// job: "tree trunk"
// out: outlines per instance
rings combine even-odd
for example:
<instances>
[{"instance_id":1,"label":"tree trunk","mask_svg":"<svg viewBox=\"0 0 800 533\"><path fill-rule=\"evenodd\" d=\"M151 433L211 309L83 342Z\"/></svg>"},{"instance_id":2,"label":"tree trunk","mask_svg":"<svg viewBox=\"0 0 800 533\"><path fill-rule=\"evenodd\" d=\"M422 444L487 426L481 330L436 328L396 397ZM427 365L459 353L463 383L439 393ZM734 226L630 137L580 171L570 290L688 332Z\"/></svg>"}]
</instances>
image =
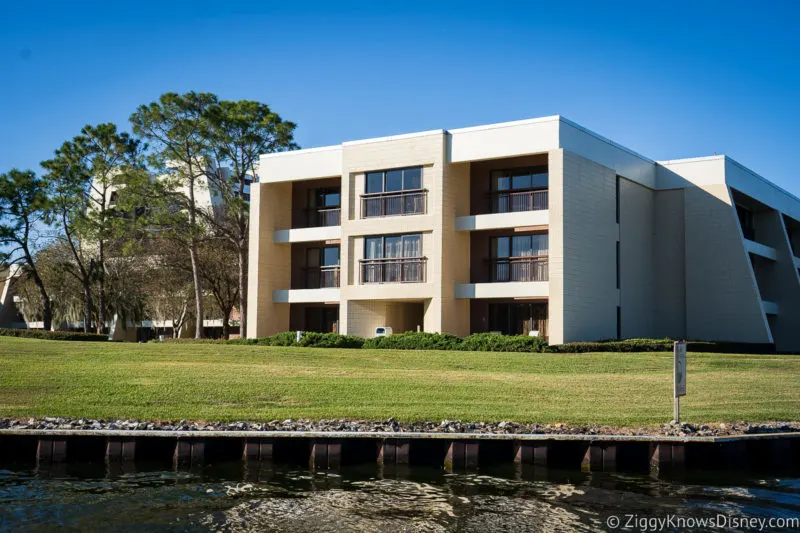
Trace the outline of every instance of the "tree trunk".
<instances>
[{"instance_id":1,"label":"tree trunk","mask_svg":"<svg viewBox=\"0 0 800 533\"><path fill-rule=\"evenodd\" d=\"M88 277L84 277L82 281L84 296L84 320L83 331L88 334L91 330L92 314L92 307L93 309L92 301L91 288Z\"/></svg>"},{"instance_id":2,"label":"tree trunk","mask_svg":"<svg viewBox=\"0 0 800 533\"><path fill-rule=\"evenodd\" d=\"M238 246L238 252L239 284L239 300L240 322L240 337L244 339L247 335L247 298L248 254L246 240L244 246Z\"/></svg>"},{"instance_id":3,"label":"tree trunk","mask_svg":"<svg viewBox=\"0 0 800 533\"><path fill-rule=\"evenodd\" d=\"M99 322L97 329L100 334L104 333L106 326L106 306L105 287L104 252L104 243L101 239L99 242L99 251L98 258L99 260L96 266L98 270L99 280L98 310Z\"/></svg>"},{"instance_id":4,"label":"tree trunk","mask_svg":"<svg viewBox=\"0 0 800 533\"><path fill-rule=\"evenodd\" d=\"M222 322L222 335L224 339L229 339L230 335L230 324L229 322L230 318L231 310L223 311Z\"/></svg>"},{"instance_id":5,"label":"tree trunk","mask_svg":"<svg viewBox=\"0 0 800 533\"><path fill-rule=\"evenodd\" d=\"M34 270L33 275L34 281L39 289L41 295L43 307L43 329L49 332L52 328L52 307L51 300L46 291L43 283L37 272Z\"/></svg>"},{"instance_id":6,"label":"tree trunk","mask_svg":"<svg viewBox=\"0 0 800 533\"><path fill-rule=\"evenodd\" d=\"M196 325L195 338L199 339L204 337L203 326L203 299L199 267L198 253L196 241L192 236L189 247L192 271L196 308Z\"/></svg>"}]
</instances>

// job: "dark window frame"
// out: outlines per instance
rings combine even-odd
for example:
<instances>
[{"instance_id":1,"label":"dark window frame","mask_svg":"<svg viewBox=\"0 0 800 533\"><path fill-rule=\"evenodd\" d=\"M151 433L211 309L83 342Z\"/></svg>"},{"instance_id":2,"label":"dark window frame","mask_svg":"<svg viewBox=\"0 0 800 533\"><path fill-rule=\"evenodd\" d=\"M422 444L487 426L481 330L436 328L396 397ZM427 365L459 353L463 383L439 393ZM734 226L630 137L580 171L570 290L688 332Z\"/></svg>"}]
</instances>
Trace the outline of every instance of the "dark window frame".
<instances>
[{"instance_id":1,"label":"dark window frame","mask_svg":"<svg viewBox=\"0 0 800 533\"><path fill-rule=\"evenodd\" d=\"M420 165L415 166L396 168L368 171L364 173L365 177L364 186L364 195L377 195L391 193L397 193L411 191L424 191L423 183L424 167ZM397 190L387 191L386 187L387 181L387 177L390 172L398 172L402 172L402 188ZM419 187L411 188L406 188L406 172L412 170L419 170ZM377 191L368 191L369 175L375 175L381 173L381 190Z\"/></svg>"}]
</instances>

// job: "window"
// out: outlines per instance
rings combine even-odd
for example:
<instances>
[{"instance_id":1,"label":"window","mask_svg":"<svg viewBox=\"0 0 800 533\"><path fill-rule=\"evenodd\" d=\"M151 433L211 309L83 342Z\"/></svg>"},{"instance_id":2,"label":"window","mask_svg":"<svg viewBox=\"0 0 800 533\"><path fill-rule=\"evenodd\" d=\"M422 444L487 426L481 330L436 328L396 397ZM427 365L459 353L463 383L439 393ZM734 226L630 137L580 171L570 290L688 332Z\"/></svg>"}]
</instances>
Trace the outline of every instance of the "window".
<instances>
[{"instance_id":1,"label":"window","mask_svg":"<svg viewBox=\"0 0 800 533\"><path fill-rule=\"evenodd\" d=\"M622 339L622 335L621 312L621 307L617 305L616 316L616 331L617 339Z\"/></svg>"},{"instance_id":2,"label":"window","mask_svg":"<svg viewBox=\"0 0 800 533\"><path fill-rule=\"evenodd\" d=\"M548 281L548 263L547 259L549 235L547 233L539 234L496 237L491 239L491 282L520 281Z\"/></svg>"},{"instance_id":3,"label":"window","mask_svg":"<svg viewBox=\"0 0 800 533\"><path fill-rule=\"evenodd\" d=\"M328 246L330 247L312 248L308 249L307 254L307 283L306 288L327 288L339 286L339 274L340 250L338 246Z\"/></svg>"},{"instance_id":4,"label":"window","mask_svg":"<svg viewBox=\"0 0 800 533\"><path fill-rule=\"evenodd\" d=\"M310 227L329 226L336 226L340 225L340 211L341 195L339 187L330 187L310 190L308 199L309 215L308 223Z\"/></svg>"},{"instance_id":5,"label":"window","mask_svg":"<svg viewBox=\"0 0 800 533\"><path fill-rule=\"evenodd\" d=\"M422 167L405 168L367 173L365 181L365 193L362 197L362 205L361 216L365 218L371 217L422 214L426 212L426 192L422 187Z\"/></svg>"},{"instance_id":6,"label":"window","mask_svg":"<svg viewBox=\"0 0 800 533\"><path fill-rule=\"evenodd\" d=\"M620 243L618 240L616 243L616 288L619 289L621 288L620 263Z\"/></svg>"},{"instance_id":7,"label":"window","mask_svg":"<svg viewBox=\"0 0 800 533\"><path fill-rule=\"evenodd\" d=\"M422 189L422 167L414 167L412 168L391 170L376 172L370 172L366 174L365 192L368 194L405 191Z\"/></svg>"},{"instance_id":8,"label":"window","mask_svg":"<svg viewBox=\"0 0 800 533\"><path fill-rule=\"evenodd\" d=\"M363 283L412 282L424 282L425 259L422 255L422 234L404 234L366 237L364 241L364 258L361 262L362 266L361 277Z\"/></svg>"},{"instance_id":9,"label":"window","mask_svg":"<svg viewBox=\"0 0 800 533\"><path fill-rule=\"evenodd\" d=\"M616 213L616 223L620 224L620 204L621 200L620 193L620 176L618 175L616 176L615 191Z\"/></svg>"},{"instance_id":10,"label":"window","mask_svg":"<svg viewBox=\"0 0 800 533\"><path fill-rule=\"evenodd\" d=\"M331 208L340 207L340 188L326 188L324 189L314 189L314 206L320 208Z\"/></svg>"},{"instance_id":11,"label":"window","mask_svg":"<svg viewBox=\"0 0 800 533\"><path fill-rule=\"evenodd\" d=\"M545 167L528 167L515 169L492 171L492 182L493 210L497 213L512 212L547 209L548 205L547 192L549 177Z\"/></svg>"}]
</instances>

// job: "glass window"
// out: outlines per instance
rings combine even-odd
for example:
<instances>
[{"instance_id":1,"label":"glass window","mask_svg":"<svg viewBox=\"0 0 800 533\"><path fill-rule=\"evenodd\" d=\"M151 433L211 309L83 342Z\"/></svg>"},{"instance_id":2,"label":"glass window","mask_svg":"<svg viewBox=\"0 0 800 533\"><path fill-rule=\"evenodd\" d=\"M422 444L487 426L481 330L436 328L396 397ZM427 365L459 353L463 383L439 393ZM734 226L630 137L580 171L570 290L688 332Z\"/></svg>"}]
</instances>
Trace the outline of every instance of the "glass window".
<instances>
[{"instance_id":1,"label":"glass window","mask_svg":"<svg viewBox=\"0 0 800 533\"><path fill-rule=\"evenodd\" d=\"M405 190L414 190L422 188L422 184L421 180L422 176L422 169L419 167L415 168L405 169L404 173L403 188Z\"/></svg>"},{"instance_id":2,"label":"glass window","mask_svg":"<svg viewBox=\"0 0 800 533\"><path fill-rule=\"evenodd\" d=\"M385 183L385 192L399 191L403 190L403 170L392 170L386 172Z\"/></svg>"},{"instance_id":3,"label":"glass window","mask_svg":"<svg viewBox=\"0 0 800 533\"><path fill-rule=\"evenodd\" d=\"M339 247L323 247L322 262L322 266L334 266L339 265Z\"/></svg>"},{"instance_id":4,"label":"glass window","mask_svg":"<svg viewBox=\"0 0 800 533\"><path fill-rule=\"evenodd\" d=\"M383 237L366 237L365 240L365 259L378 259L383 257Z\"/></svg>"},{"instance_id":5,"label":"glass window","mask_svg":"<svg viewBox=\"0 0 800 533\"><path fill-rule=\"evenodd\" d=\"M402 236L398 235L393 236L389 236L385 237L384 242L384 257L389 258L399 258L403 257L402 250L403 252L402 240Z\"/></svg>"},{"instance_id":6,"label":"glass window","mask_svg":"<svg viewBox=\"0 0 800 533\"><path fill-rule=\"evenodd\" d=\"M542 173L540 174L534 174L531 176L532 180L532 187L535 188L548 187L549 176L548 173Z\"/></svg>"},{"instance_id":7,"label":"glass window","mask_svg":"<svg viewBox=\"0 0 800 533\"><path fill-rule=\"evenodd\" d=\"M422 257L421 240L421 234L411 234L403 236L403 257L411 258Z\"/></svg>"},{"instance_id":8,"label":"glass window","mask_svg":"<svg viewBox=\"0 0 800 533\"><path fill-rule=\"evenodd\" d=\"M511 257L522 257L531 255L531 236L516 236L512 238L512 244Z\"/></svg>"},{"instance_id":9,"label":"glass window","mask_svg":"<svg viewBox=\"0 0 800 533\"><path fill-rule=\"evenodd\" d=\"M531 187L531 177L528 173L524 175L516 175L512 177L512 181L511 183L512 189L526 189Z\"/></svg>"},{"instance_id":10,"label":"glass window","mask_svg":"<svg viewBox=\"0 0 800 533\"><path fill-rule=\"evenodd\" d=\"M509 237L498 237L494 239L493 251L494 257L499 258L505 258L509 257L510 247L509 248L510 241Z\"/></svg>"},{"instance_id":11,"label":"glass window","mask_svg":"<svg viewBox=\"0 0 800 533\"><path fill-rule=\"evenodd\" d=\"M366 194L374 193L378 193L383 192L383 172L375 172L371 173L366 173Z\"/></svg>"}]
</instances>

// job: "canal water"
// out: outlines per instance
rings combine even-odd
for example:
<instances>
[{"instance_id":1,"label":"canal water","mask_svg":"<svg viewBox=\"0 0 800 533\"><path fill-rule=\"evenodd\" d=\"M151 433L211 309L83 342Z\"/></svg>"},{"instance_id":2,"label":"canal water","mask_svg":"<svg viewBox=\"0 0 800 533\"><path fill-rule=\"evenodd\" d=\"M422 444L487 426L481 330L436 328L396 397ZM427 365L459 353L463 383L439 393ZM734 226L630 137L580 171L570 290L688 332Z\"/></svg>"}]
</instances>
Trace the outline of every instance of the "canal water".
<instances>
[{"instance_id":1,"label":"canal water","mask_svg":"<svg viewBox=\"0 0 800 533\"><path fill-rule=\"evenodd\" d=\"M669 479L643 474L584 473L575 471L498 469L476 473L449 474L437 469L416 468L382 472L374 467L343 468L338 474L314 473L298 467L277 467L245 472L241 464L219 465L179 473L166 468L147 468L137 463L135 471L107 471L103 465L68 465L58 470L43 471L21 468L0 470L0 531L96 531L151 532L194 531L269 532L361 532L622 531L723 531L791 531L800 519L800 477L765 477L715 472Z\"/></svg>"}]
</instances>

